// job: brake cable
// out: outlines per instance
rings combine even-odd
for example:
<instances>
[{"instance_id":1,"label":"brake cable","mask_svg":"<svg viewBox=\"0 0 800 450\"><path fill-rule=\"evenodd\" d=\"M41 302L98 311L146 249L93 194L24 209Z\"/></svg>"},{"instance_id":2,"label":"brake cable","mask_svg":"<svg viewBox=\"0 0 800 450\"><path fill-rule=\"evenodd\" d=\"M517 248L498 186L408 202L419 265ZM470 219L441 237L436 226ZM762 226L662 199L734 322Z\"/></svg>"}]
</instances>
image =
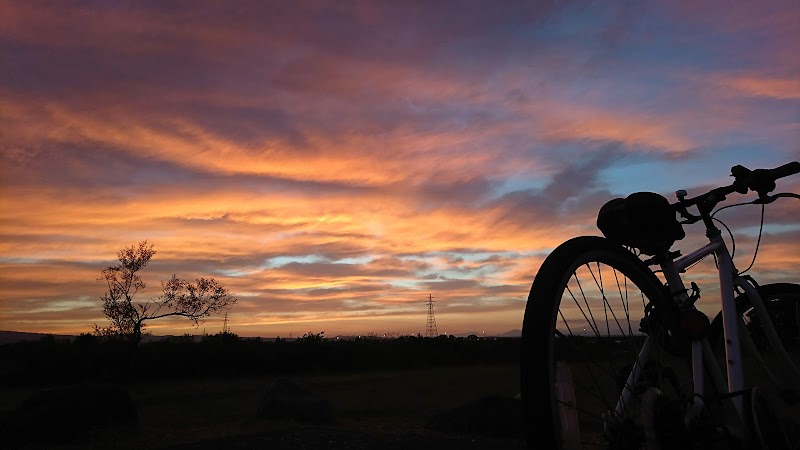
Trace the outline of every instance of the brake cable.
<instances>
[{"instance_id":1,"label":"brake cable","mask_svg":"<svg viewBox=\"0 0 800 450\"><path fill-rule=\"evenodd\" d=\"M779 198L795 198L800 199L800 194L790 193L779 193L777 194L760 196L756 199L751 201L727 205L716 210L710 215L711 218L722 225L728 232L731 238L732 245L731 256L731 260L734 257L736 248L733 233L727 225L719 219L714 217L716 214L725 209L752 204L761 205L761 210L759 232L752 260L746 269L738 273L741 275L749 271L754 265L760 246L761 239L763 234L764 219L765 213L765 205L773 202Z\"/></svg>"}]
</instances>

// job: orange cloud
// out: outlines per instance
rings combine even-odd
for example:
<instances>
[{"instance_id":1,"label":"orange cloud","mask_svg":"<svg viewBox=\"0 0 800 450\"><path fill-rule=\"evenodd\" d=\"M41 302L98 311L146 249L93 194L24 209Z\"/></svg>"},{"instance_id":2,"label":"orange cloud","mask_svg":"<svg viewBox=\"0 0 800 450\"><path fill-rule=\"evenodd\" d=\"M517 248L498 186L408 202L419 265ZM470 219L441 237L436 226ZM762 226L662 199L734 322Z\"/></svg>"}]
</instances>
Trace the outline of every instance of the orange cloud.
<instances>
[{"instance_id":1,"label":"orange cloud","mask_svg":"<svg viewBox=\"0 0 800 450\"><path fill-rule=\"evenodd\" d=\"M800 80L795 77L780 78L774 77L744 76L731 76L717 81L723 86L734 90L743 95L772 98L784 100L789 99L800 99Z\"/></svg>"}]
</instances>

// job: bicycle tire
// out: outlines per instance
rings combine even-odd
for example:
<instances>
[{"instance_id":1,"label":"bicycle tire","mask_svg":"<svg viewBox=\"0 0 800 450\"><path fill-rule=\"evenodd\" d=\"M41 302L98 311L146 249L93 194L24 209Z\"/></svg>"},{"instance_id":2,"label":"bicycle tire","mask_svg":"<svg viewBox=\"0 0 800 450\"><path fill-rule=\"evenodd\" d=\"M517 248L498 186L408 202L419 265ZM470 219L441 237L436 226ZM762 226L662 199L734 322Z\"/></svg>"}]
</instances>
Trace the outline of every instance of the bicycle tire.
<instances>
[{"instance_id":1,"label":"bicycle tire","mask_svg":"<svg viewBox=\"0 0 800 450\"><path fill-rule=\"evenodd\" d=\"M794 350L800 348L800 304L800 285L789 283L775 283L758 286L757 290L763 301L782 343L787 350ZM737 310L745 320L746 326L757 340L758 347L762 350L768 350L768 344L762 334L759 323L753 316L753 312L749 297L745 293L736 297Z\"/></svg>"},{"instance_id":2,"label":"bicycle tire","mask_svg":"<svg viewBox=\"0 0 800 450\"><path fill-rule=\"evenodd\" d=\"M643 322L645 306L650 304L668 316L670 305L665 287L656 275L630 251L604 238L593 236L581 236L565 242L552 251L542 264L532 284L523 318L520 375L528 448L570 449L568 427L578 426L578 445L601 445L607 448L639 448L645 438L640 419L634 416L642 411L635 403L641 403L644 395L639 386L627 386L634 394L614 421L628 428L616 433L600 430L596 422L604 413L614 415L612 404L626 386L625 379L619 380L636 364L638 352L645 337L639 326L645 324L653 335L658 325L650 321L652 314ZM573 379L561 384L575 391L574 403L559 400L557 373L564 366L584 379L587 373L595 372L604 378L601 383L593 373L591 381ZM662 381L664 345L653 345L655 358L647 359L654 364L658 382ZM624 326L620 323L620 314L614 319L616 329L612 334L607 312L618 301L623 310ZM579 323L581 315L590 329L589 333L573 332L570 322ZM588 287L575 282L578 277L591 272L596 269ZM603 275L615 278L611 286L614 296L608 295ZM589 313L575 314L573 302L581 309L581 301ZM583 296L580 302L573 296L576 284ZM594 312L599 312L605 307L601 322L596 320ZM637 296L635 303L631 303L630 290ZM586 294L592 284L598 292ZM658 332L665 339L669 332Z\"/></svg>"}]
</instances>

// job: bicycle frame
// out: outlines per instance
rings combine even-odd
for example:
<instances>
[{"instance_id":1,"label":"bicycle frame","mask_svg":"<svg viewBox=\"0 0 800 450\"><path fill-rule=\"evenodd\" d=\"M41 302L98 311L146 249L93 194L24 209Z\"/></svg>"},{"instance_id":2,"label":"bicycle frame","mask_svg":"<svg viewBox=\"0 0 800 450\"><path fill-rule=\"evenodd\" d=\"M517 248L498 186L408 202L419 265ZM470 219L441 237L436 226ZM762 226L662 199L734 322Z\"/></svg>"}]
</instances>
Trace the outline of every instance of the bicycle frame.
<instances>
[{"instance_id":1,"label":"bicycle frame","mask_svg":"<svg viewBox=\"0 0 800 450\"><path fill-rule=\"evenodd\" d=\"M712 254L716 257L719 276L722 317L727 366L726 370L727 380L723 376L715 358L707 338L695 339L691 341L691 368L694 391L693 403L685 414L684 420L688 427L702 411L707 388L705 381L708 374L714 386L714 391L722 397L731 400L736 413L735 422L740 425L728 431L742 438L747 434L743 397L744 379L740 329L740 319L736 309L734 290L736 286L745 289L754 308L765 312L763 302L757 291L747 279L738 275L726 245L719 230L714 229L709 232L709 243L687 255L674 260L670 258L662 258L660 265L665 279L673 295L673 300L681 312L694 309L680 274L686 271L689 266ZM638 360L629 376L616 408L616 413L622 413L632 394L628 386L634 386L638 379L642 366L654 344L648 336L638 356ZM759 317L766 317L764 328L774 333L774 329L766 314Z\"/></svg>"},{"instance_id":2,"label":"bicycle frame","mask_svg":"<svg viewBox=\"0 0 800 450\"><path fill-rule=\"evenodd\" d=\"M673 292L677 294L676 300L680 309L685 309L684 305L687 300L686 290L680 275L691 265L712 254L716 256L719 277L721 310L722 311L727 381L727 389L720 385L715 386L717 392L724 394L739 393L744 387L744 379L738 318L737 314L734 295L734 285L746 281L740 278L721 234L718 230L710 235L708 244L693 252L674 261L667 261L661 264L665 279ZM720 370L714 359L706 338L692 341L692 367L695 401L701 403L706 391L704 383L704 372L708 369L715 384L719 384L722 377ZM733 402L739 417L743 419L743 397L734 395ZM757 292L753 302L762 302Z\"/></svg>"}]
</instances>

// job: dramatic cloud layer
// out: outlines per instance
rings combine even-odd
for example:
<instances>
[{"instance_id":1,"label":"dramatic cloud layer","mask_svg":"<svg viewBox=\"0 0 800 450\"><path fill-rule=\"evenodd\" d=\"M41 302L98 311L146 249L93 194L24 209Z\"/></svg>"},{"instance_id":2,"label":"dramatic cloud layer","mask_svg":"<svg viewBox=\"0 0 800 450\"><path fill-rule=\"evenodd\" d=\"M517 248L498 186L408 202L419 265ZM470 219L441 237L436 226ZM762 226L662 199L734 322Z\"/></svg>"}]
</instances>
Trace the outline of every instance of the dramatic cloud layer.
<instances>
[{"instance_id":1,"label":"dramatic cloud layer","mask_svg":"<svg viewBox=\"0 0 800 450\"><path fill-rule=\"evenodd\" d=\"M324 330L328 333L423 333L428 293L434 295L441 332L501 332L520 327L529 286L543 258L559 243L578 234L599 234L594 225L597 210L606 200L640 190L670 193L681 188L694 192L728 182L730 166L773 167L799 158L800 126L800 6L794 1L744 4L715 1L629 4L625 2L262 2L0 2L0 330L81 333L102 322L100 270L113 263L117 249L148 239L158 252L144 274L148 287L143 297L158 295L160 279L214 276L240 297L228 320L239 335L275 336ZM754 272L769 281L798 281L800 209L793 199L768 206L765 231ZM719 214L736 233L738 266L748 266L758 237L759 207ZM168 320L151 326L156 334L196 332L188 323ZM787 190L800 191L800 179L780 183ZM216 319L205 324L208 333L222 328ZM708 270L697 266L697 279L708 280Z\"/></svg>"}]
</instances>

